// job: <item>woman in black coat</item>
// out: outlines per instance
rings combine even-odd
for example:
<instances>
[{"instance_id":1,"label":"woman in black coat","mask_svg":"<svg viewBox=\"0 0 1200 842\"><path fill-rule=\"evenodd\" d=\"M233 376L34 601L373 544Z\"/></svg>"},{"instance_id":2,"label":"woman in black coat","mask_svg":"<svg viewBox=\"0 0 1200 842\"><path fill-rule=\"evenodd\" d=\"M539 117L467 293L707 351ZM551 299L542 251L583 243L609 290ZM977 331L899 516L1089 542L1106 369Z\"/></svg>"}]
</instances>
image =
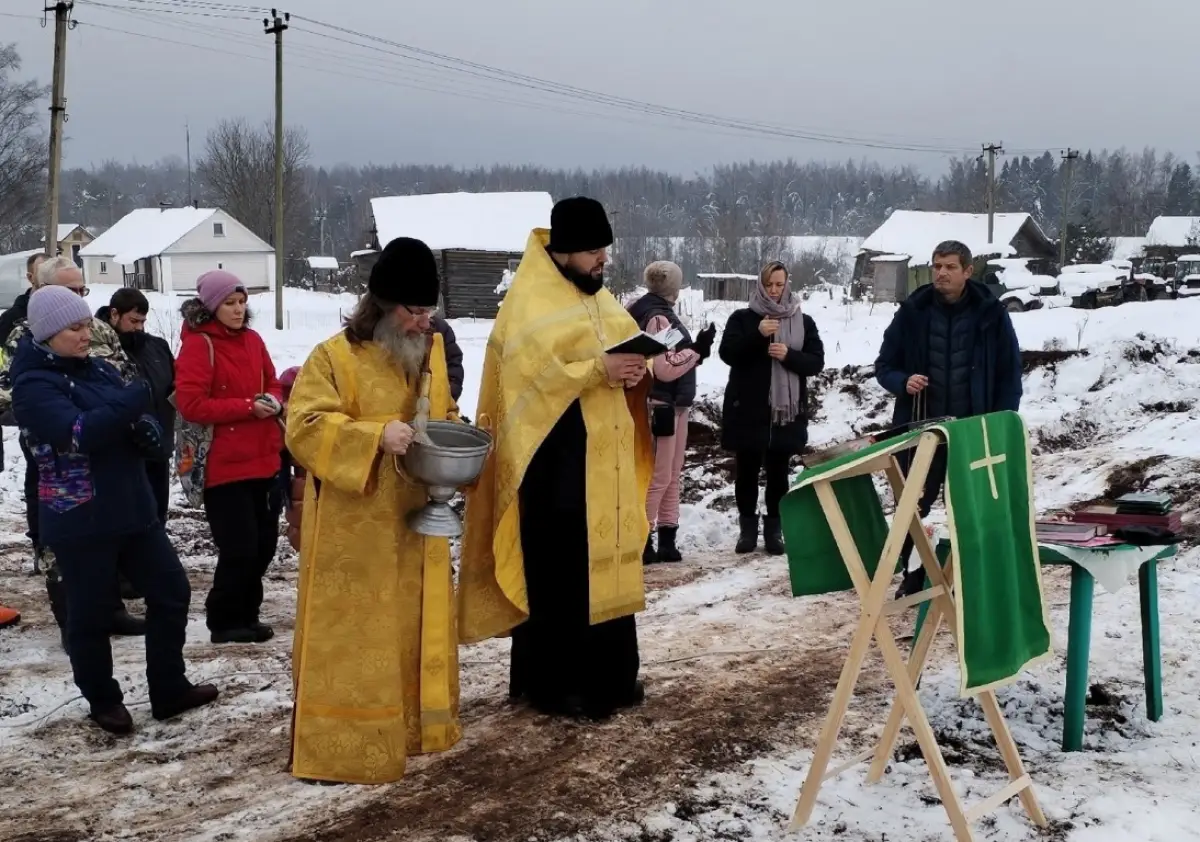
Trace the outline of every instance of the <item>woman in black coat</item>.
<instances>
[{"instance_id":1,"label":"woman in black coat","mask_svg":"<svg viewBox=\"0 0 1200 842\"><path fill-rule=\"evenodd\" d=\"M736 454L735 496L739 514L740 535L735 552L748 554L758 545L758 487L760 472L766 471L766 515L763 521L764 548L774 556L784 553L778 505L788 487L790 460L807 445L806 378L819 374L824 366L824 348L814 321L800 312L800 298L792 292L785 264L773 261L764 268L747 308L736 311L730 317L720 342L719 357L731 368L723 406L722 447Z\"/></svg>"}]
</instances>

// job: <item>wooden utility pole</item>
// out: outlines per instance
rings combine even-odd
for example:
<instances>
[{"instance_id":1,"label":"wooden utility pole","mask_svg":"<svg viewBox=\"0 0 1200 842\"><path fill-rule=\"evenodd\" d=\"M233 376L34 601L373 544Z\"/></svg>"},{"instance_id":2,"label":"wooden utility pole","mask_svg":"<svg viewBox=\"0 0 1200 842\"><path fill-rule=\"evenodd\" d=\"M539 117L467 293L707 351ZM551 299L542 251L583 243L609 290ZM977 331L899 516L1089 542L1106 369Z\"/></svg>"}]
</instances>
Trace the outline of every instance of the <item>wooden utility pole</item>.
<instances>
[{"instance_id":1,"label":"wooden utility pole","mask_svg":"<svg viewBox=\"0 0 1200 842\"><path fill-rule=\"evenodd\" d=\"M983 146L983 151L988 155L987 194L988 236L988 243L992 244L994 232L994 219L996 202L995 189L995 164L996 154L1003 151L1002 144L991 143Z\"/></svg>"},{"instance_id":2,"label":"wooden utility pole","mask_svg":"<svg viewBox=\"0 0 1200 842\"><path fill-rule=\"evenodd\" d=\"M275 199L274 210L275 220L275 280L276 330L284 330L284 315L283 294L285 270L284 261L284 135L283 112L283 32L288 29L289 13L285 13L281 19L276 9L271 9L271 19L264 19L264 32L275 37L275 170L274 177Z\"/></svg>"},{"instance_id":3,"label":"wooden utility pole","mask_svg":"<svg viewBox=\"0 0 1200 842\"><path fill-rule=\"evenodd\" d=\"M73 0L61 0L55 4L44 7L44 13L54 12L55 20L54 62L53 66L50 138L48 169L49 173L45 243L47 253L55 257L58 252L57 231L58 227L63 125L65 121L66 102L65 97L65 76L67 31L75 26L70 17L74 5Z\"/></svg>"},{"instance_id":4,"label":"wooden utility pole","mask_svg":"<svg viewBox=\"0 0 1200 842\"><path fill-rule=\"evenodd\" d=\"M1074 161L1079 158L1079 151L1068 148L1062 157L1063 163L1063 184L1060 215L1060 242L1059 265L1060 271L1067 263L1069 209L1069 200Z\"/></svg>"}]
</instances>

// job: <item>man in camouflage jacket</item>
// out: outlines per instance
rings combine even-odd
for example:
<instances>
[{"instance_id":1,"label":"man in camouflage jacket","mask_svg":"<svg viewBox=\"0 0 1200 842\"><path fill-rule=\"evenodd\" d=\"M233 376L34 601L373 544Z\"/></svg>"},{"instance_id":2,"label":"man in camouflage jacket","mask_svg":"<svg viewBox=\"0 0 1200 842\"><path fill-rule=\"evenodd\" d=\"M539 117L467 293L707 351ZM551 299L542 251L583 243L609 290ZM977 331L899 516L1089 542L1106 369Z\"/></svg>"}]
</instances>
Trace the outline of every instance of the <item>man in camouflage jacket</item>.
<instances>
[{"instance_id":1,"label":"man in camouflage jacket","mask_svg":"<svg viewBox=\"0 0 1200 842\"><path fill-rule=\"evenodd\" d=\"M38 524L38 483L37 468L22 431L20 444L26 463L24 488L28 534L33 544L35 570L45 574L52 609L61 629L65 628L65 606L61 592L61 578L52 552L40 544ZM105 360L114 366L127 383L136 376L136 369L121 347L117 332L110 324L94 318L91 325L90 356ZM69 258L58 257L45 262L39 267L34 288L51 285L65 286L84 297L87 293L82 273ZM11 363L19 345L30 333L27 320L23 317L17 321L3 346L3 358L0 362L0 415L11 413L12 397ZM114 609L114 634L141 633L145 623L130 616L118 599Z\"/></svg>"}]
</instances>

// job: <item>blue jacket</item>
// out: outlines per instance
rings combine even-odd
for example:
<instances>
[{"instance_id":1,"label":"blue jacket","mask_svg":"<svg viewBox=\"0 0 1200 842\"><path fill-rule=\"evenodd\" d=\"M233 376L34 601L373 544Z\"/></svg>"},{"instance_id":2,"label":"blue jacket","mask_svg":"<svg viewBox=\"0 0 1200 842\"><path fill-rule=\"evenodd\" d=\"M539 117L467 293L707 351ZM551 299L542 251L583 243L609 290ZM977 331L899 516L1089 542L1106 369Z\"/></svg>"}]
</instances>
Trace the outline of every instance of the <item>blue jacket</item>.
<instances>
[{"instance_id":1,"label":"blue jacket","mask_svg":"<svg viewBox=\"0 0 1200 842\"><path fill-rule=\"evenodd\" d=\"M970 321L974 337L969 384L972 414L977 415L1004 410L1018 411L1022 392L1022 367L1019 344L1008 312L984 285L969 280L966 292L970 302L966 316ZM929 336L930 312L935 303L935 288L930 284L919 288L902 303L885 333L875 366L875 376L880 385L897 398L893 413L893 425L912 422L913 399L905 389L910 375L929 373Z\"/></svg>"},{"instance_id":2,"label":"blue jacket","mask_svg":"<svg viewBox=\"0 0 1200 842\"><path fill-rule=\"evenodd\" d=\"M147 530L158 524L156 504L132 425L150 408L150 391L142 379L125 386L116 369L104 360L64 358L27 338L20 343L12 366L14 413L30 447L37 469L41 541L51 548L60 543L113 537Z\"/></svg>"}]
</instances>

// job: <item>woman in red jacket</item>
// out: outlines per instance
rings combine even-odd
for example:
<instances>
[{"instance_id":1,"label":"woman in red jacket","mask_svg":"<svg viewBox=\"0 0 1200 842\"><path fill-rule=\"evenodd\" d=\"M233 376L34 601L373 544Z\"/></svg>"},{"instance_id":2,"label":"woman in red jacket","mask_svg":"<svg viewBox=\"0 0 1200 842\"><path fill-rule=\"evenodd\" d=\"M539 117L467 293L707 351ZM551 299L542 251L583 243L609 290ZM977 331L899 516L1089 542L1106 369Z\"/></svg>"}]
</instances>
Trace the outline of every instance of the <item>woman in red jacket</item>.
<instances>
[{"instance_id":1,"label":"woman in red jacket","mask_svg":"<svg viewBox=\"0 0 1200 842\"><path fill-rule=\"evenodd\" d=\"M213 643L263 643L273 637L273 630L258 620L263 597L262 579L275 554L278 540L279 496L275 491L283 441L279 421L282 393L270 356L260 335L249 328L250 316L244 284L230 272L215 270L204 273L197 281L198 296L183 305L182 345L176 364L176 405L184 420L213 427L213 439L205 464L204 508L219 555L212 586L206 601L207 623Z\"/></svg>"}]
</instances>

